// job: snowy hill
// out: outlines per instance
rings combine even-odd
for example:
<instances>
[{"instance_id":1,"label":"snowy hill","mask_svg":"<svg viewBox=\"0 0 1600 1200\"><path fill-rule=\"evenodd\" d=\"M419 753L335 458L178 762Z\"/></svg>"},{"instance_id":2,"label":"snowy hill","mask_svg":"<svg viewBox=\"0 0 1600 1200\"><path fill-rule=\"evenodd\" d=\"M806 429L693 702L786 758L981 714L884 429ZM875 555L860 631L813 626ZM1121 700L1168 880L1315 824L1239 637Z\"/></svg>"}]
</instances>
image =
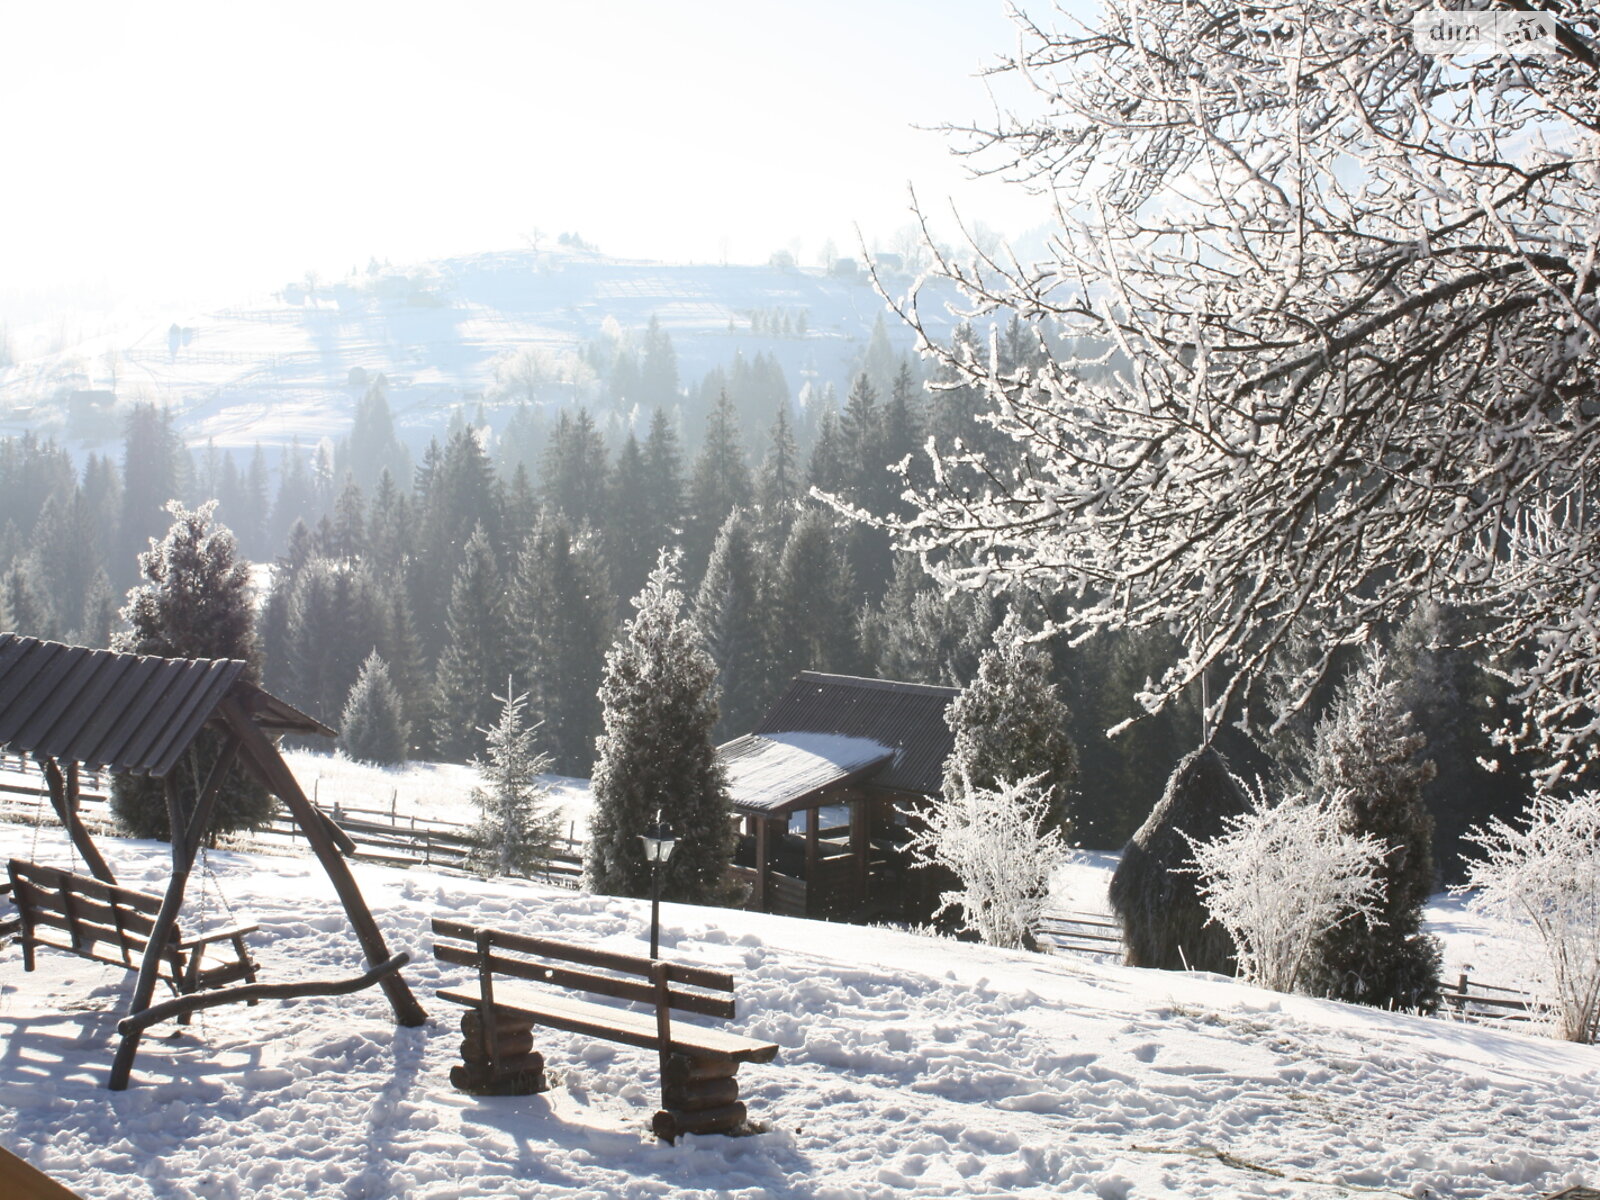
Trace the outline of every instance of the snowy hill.
<instances>
[{"instance_id":1,"label":"snowy hill","mask_svg":"<svg viewBox=\"0 0 1600 1200\"><path fill-rule=\"evenodd\" d=\"M92 1200L167 1198L610 1196L830 1197L1079 1195L1105 1197L1349 1196L1530 1197L1600 1177L1600 1061L1595 1050L1508 1032L1257 991L1217 977L1141 971L1076 959L1003 952L903 933L664 904L663 953L734 971L743 1032L781 1044L779 1062L741 1071L741 1092L765 1133L657 1145L646 1130L656 1102L651 1054L539 1030L558 1085L543 1096L482 1099L452 1091L446 1075L458 1052L457 1014L431 996L465 975L432 960L427 920L438 912L638 953L647 934L647 903L357 864L357 876L391 944L416 956L407 976L433 1018L421 1029L395 1029L379 994L208 1011L179 1036L147 1038L127 1093L102 1088L129 975L57 953L41 953L39 972L25 976L13 949L0 970L0 1141ZM355 955L330 887L308 859L213 852L192 901L220 919L224 903L257 920L264 979L347 973ZM107 839L103 845L127 884L161 887L169 861L162 845ZM0 825L0 851L66 864L71 855L59 831Z\"/></svg>"},{"instance_id":2,"label":"snowy hill","mask_svg":"<svg viewBox=\"0 0 1600 1200\"><path fill-rule=\"evenodd\" d=\"M884 304L861 271L832 274L790 267L669 264L614 259L566 248L489 253L402 270L380 268L324 284L291 283L271 296L212 312L163 314L140 325L79 339L60 331L19 332L18 363L0 370L0 434L34 428L90 443L119 436L109 394L122 403L144 398L172 405L182 435L193 444L212 439L220 449L283 445L297 435L303 444L348 432L354 404L371 376L384 374L401 436L424 442L454 405L494 401L495 360L527 346L568 357L605 331L641 332L654 316L673 339L681 381L695 384L709 369L761 351L776 358L794 392L807 383L844 382L864 351ZM911 349L911 334L890 317L886 328L897 352ZM936 303L927 312L934 332L950 327Z\"/></svg>"}]
</instances>

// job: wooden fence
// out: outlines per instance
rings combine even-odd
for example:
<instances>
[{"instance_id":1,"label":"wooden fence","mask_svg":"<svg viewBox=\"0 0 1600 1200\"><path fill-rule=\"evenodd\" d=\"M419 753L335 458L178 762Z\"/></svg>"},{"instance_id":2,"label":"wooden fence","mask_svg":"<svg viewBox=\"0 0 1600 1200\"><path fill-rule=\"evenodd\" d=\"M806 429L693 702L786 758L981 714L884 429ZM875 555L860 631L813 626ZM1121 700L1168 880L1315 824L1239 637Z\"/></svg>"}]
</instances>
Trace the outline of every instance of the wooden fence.
<instances>
[{"instance_id":1,"label":"wooden fence","mask_svg":"<svg viewBox=\"0 0 1600 1200\"><path fill-rule=\"evenodd\" d=\"M398 815L395 811L316 804L332 818L357 846L356 859L401 866L418 865L466 869L475 842L469 825L433 818ZM40 820L53 826L57 821L42 784L34 788L0 781L0 816L31 823ZM582 847L570 827L541 878L573 887L582 873ZM304 840L294 821L281 814L247 835L257 842L293 845ZM80 810L86 823L105 830L111 825L106 794L85 790L80 795ZM25 770L33 765L24 759L20 769L16 759L1 757L0 766L7 770ZM103 781L85 774L84 786L99 786Z\"/></svg>"},{"instance_id":2,"label":"wooden fence","mask_svg":"<svg viewBox=\"0 0 1600 1200\"><path fill-rule=\"evenodd\" d=\"M1123 954L1123 944L1120 926L1106 914L1074 912L1044 915L1040 921L1038 936L1041 943L1052 949L1099 956L1114 956L1119 962Z\"/></svg>"},{"instance_id":3,"label":"wooden fence","mask_svg":"<svg viewBox=\"0 0 1600 1200\"><path fill-rule=\"evenodd\" d=\"M1447 984L1441 988L1441 1012L1452 1011L1463 1018L1479 1020L1528 1020L1536 1007L1532 996L1525 991L1488 984L1470 978L1466 972L1460 972L1453 986Z\"/></svg>"}]
</instances>

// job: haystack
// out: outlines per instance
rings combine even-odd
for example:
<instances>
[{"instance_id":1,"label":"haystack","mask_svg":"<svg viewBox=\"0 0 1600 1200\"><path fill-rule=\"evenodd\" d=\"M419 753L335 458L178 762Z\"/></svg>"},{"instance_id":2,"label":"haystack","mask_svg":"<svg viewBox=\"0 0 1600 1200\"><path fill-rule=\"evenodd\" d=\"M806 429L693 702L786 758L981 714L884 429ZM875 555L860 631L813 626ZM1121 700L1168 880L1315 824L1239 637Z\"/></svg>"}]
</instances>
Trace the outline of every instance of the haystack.
<instances>
[{"instance_id":1,"label":"haystack","mask_svg":"<svg viewBox=\"0 0 1600 1200\"><path fill-rule=\"evenodd\" d=\"M1208 840L1223 832L1223 819L1246 812L1249 798L1230 772L1225 759L1210 747L1190 754L1178 763L1159 802L1126 847L1110 885L1109 899L1122 927L1128 965L1174 970L1192 969L1231 974L1235 971L1235 945L1221 926L1207 923L1208 912L1197 892L1197 877L1181 870L1193 856L1186 834L1197 841Z\"/></svg>"}]
</instances>

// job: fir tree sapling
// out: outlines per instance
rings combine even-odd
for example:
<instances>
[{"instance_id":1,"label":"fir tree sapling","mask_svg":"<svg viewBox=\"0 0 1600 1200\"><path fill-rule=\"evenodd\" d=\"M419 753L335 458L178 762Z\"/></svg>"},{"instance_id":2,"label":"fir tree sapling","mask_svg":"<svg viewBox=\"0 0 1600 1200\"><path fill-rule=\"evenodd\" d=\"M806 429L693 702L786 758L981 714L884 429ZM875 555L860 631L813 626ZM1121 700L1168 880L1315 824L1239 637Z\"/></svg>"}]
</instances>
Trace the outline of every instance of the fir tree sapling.
<instances>
[{"instance_id":1,"label":"fir tree sapling","mask_svg":"<svg viewBox=\"0 0 1600 1200\"><path fill-rule=\"evenodd\" d=\"M1432 764L1420 758L1424 745L1401 701L1401 684L1388 673L1386 655L1374 647L1337 692L1329 715L1317 725L1311 765L1313 794L1336 807L1346 833L1374 836L1386 849L1378 874L1384 885L1383 901L1372 924L1346 922L1324 936L1307 979L1308 990L1337 999L1377 1006L1432 1011L1438 1005L1440 950L1437 940L1422 931L1422 909L1433 888L1432 827L1421 789L1432 773Z\"/></svg>"},{"instance_id":2,"label":"fir tree sapling","mask_svg":"<svg viewBox=\"0 0 1600 1200\"><path fill-rule=\"evenodd\" d=\"M485 741L484 757L472 761L486 785L474 788L469 796L481 814L473 833L477 844L472 860L485 874L528 875L548 868L559 836L561 815L550 803L550 788L540 778L549 770L550 758L535 751L535 728L526 721L527 693L516 694L508 677L505 696L495 695L501 706L496 723L479 730Z\"/></svg>"},{"instance_id":3,"label":"fir tree sapling","mask_svg":"<svg viewBox=\"0 0 1600 1200\"><path fill-rule=\"evenodd\" d=\"M953 750L944 767L944 793L954 794L962 789L964 779L981 788L995 789L1001 779L1033 778L1045 800L1050 824L1068 833L1068 804L1077 773L1077 755L1068 731L1071 715L1049 677L1050 665L1045 655L1028 641L1020 615L1013 609L995 634L994 645L982 654L976 676L950 704L945 718L955 736Z\"/></svg>"},{"instance_id":4,"label":"fir tree sapling","mask_svg":"<svg viewBox=\"0 0 1600 1200\"><path fill-rule=\"evenodd\" d=\"M659 809L674 833L678 846L662 874L662 898L711 904L727 898L727 870L735 848L726 778L711 738L718 714L715 692L716 666L692 624L683 616L684 598L678 587L677 556L664 551L644 588L632 602L636 612L607 656L600 694L604 709L604 730L592 779L593 809L585 870L588 887L597 892L640 897L649 894L650 874L639 839Z\"/></svg>"},{"instance_id":5,"label":"fir tree sapling","mask_svg":"<svg viewBox=\"0 0 1600 1200\"><path fill-rule=\"evenodd\" d=\"M1345 832L1339 808L1326 802L1309 802L1299 794L1272 804L1264 790L1256 790L1246 814L1224 818L1223 833L1206 841L1191 840L1193 870L1211 920L1226 930L1237 948L1238 975L1245 981L1280 992L1296 992L1308 974L1315 946L1330 930L1347 923L1376 921L1383 889L1376 872L1386 847L1373 837Z\"/></svg>"},{"instance_id":6,"label":"fir tree sapling","mask_svg":"<svg viewBox=\"0 0 1600 1200\"><path fill-rule=\"evenodd\" d=\"M356 682L351 689L341 717L338 747L350 759L386 765L402 763L406 760L409 730L399 694L391 681L387 665L374 649L363 664Z\"/></svg>"},{"instance_id":7,"label":"fir tree sapling","mask_svg":"<svg viewBox=\"0 0 1600 1200\"><path fill-rule=\"evenodd\" d=\"M1469 864L1467 884L1457 890L1471 893L1470 907L1531 930L1535 950L1532 975L1538 998L1552 1015L1560 1038L1581 1042L1600 1041L1600 791L1590 790L1570 797L1534 796L1518 828L1497 818L1467 835L1481 849L1484 857Z\"/></svg>"},{"instance_id":8,"label":"fir tree sapling","mask_svg":"<svg viewBox=\"0 0 1600 1200\"><path fill-rule=\"evenodd\" d=\"M1060 830L1050 826L1050 800L1034 777L1014 782L1000 779L993 787L975 786L970 779L953 788L947 783L944 792L921 812L922 826L913 831L910 847L916 865L944 867L959 880L959 886L941 893L936 917L959 908L964 929L975 933L987 944L1003 947L1036 949L1033 935L1048 898L1050 875L1068 851Z\"/></svg>"}]
</instances>

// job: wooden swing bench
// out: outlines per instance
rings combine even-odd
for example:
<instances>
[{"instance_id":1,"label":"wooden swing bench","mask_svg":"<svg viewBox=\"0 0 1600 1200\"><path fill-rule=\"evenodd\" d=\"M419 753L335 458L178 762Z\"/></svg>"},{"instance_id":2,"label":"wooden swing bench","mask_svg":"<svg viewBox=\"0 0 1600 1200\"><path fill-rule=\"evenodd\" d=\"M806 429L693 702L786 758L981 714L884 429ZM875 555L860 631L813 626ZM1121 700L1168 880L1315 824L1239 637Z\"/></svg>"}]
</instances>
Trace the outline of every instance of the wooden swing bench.
<instances>
[{"instance_id":1,"label":"wooden swing bench","mask_svg":"<svg viewBox=\"0 0 1600 1200\"><path fill-rule=\"evenodd\" d=\"M451 1083L461 1090L486 1095L528 1094L547 1090L543 1055L533 1049L533 1024L659 1052L663 1105L651 1121L655 1135L669 1141L684 1133L730 1132L745 1124L746 1106L738 1100L737 1069L742 1062L770 1063L779 1047L720 1029L671 1021L672 1010L723 1019L735 1017L732 975L694 965L643 958L436 918L432 922L435 955L440 961L476 969L479 983L475 990L441 989L438 997L468 1007L461 1021L463 1065L451 1069ZM636 1011L576 998L570 991L650 1005L652 1012ZM496 984L496 974L565 989L565 993L518 984Z\"/></svg>"},{"instance_id":2,"label":"wooden swing bench","mask_svg":"<svg viewBox=\"0 0 1600 1200\"><path fill-rule=\"evenodd\" d=\"M36 948L43 947L134 971L140 970L162 903L162 897L63 870L11 858L8 863L11 893L16 909L25 970L34 971ZM245 935L257 931L256 925L238 925L186 939L174 923L160 959L159 977L178 996L223 986L241 979L254 984L257 970L245 944ZM232 957L208 954L219 943L232 943Z\"/></svg>"}]
</instances>

